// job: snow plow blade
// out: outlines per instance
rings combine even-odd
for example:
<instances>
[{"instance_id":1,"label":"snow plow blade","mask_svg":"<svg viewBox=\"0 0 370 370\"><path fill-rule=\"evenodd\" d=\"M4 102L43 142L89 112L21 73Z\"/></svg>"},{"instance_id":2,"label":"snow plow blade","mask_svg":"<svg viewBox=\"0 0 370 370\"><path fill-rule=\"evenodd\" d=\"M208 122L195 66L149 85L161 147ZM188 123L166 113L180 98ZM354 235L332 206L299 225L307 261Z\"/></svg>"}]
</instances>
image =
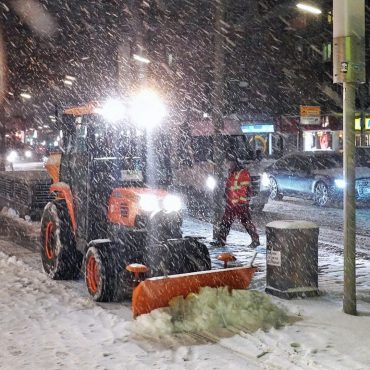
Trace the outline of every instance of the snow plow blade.
<instances>
[{"instance_id":1,"label":"snow plow blade","mask_svg":"<svg viewBox=\"0 0 370 370\"><path fill-rule=\"evenodd\" d=\"M221 287L226 286L232 289L246 289L249 285L254 274L257 269L256 267L238 267L190 273L149 278L143 281L134 289L132 299L132 309L134 317L144 314L150 313L152 310L168 306L171 299L180 296L186 297L190 293L198 293L201 287Z\"/></svg>"}]
</instances>

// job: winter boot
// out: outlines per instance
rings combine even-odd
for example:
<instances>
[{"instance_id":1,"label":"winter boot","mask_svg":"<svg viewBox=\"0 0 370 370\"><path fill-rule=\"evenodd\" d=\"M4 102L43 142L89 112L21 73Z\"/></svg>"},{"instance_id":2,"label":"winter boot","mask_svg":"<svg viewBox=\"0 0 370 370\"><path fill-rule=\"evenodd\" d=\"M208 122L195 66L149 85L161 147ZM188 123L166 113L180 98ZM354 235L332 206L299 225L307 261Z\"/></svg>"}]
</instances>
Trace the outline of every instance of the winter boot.
<instances>
[{"instance_id":1,"label":"winter boot","mask_svg":"<svg viewBox=\"0 0 370 370\"><path fill-rule=\"evenodd\" d=\"M260 241L258 240L253 240L247 247L254 249L255 248L260 245Z\"/></svg>"}]
</instances>

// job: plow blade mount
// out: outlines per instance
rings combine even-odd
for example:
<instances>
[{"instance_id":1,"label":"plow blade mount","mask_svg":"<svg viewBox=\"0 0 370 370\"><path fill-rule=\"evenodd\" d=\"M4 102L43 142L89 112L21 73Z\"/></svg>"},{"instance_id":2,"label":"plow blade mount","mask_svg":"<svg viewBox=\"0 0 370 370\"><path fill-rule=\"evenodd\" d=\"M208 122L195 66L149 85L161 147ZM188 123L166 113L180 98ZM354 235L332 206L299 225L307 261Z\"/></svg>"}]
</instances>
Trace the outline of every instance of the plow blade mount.
<instances>
[{"instance_id":1,"label":"plow blade mount","mask_svg":"<svg viewBox=\"0 0 370 370\"><path fill-rule=\"evenodd\" d=\"M143 281L134 289L132 299L132 309L134 317L148 313L155 309L168 306L171 299L180 296L186 297L190 293L199 293L200 287L228 287L231 289L246 289L249 285L257 267L242 267L238 267L190 273L149 278Z\"/></svg>"}]
</instances>

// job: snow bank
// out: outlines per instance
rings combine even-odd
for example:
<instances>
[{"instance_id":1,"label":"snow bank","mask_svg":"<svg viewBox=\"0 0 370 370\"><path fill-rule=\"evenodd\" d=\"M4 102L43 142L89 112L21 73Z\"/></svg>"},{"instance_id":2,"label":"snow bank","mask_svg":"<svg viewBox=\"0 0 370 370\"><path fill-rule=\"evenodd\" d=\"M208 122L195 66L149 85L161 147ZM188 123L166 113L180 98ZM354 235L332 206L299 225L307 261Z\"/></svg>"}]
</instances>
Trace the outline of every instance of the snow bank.
<instances>
[{"instance_id":1,"label":"snow bank","mask_svg":"<svg viewBox=\"0 0 370 370\"><path fill-rule=\"evenodd\" d=\"M12 218L19 218L19 215L17 211L12 208L4 207L3 207L1 211L1 214L5 215Z\"/></svg>"},{"instance_id":2,"label":"snow bank","mask_svg":"<svg viewBox=\"0 0 370 370\"><path fill-rule=\"evenodd\" d=\"M269 297L265 294L257 291L247 290L234 290L231 295L227 288L212 288L206 287L201 289L199 294L189 294L185 300L183 297L177 297L172 300L169 307L155 310L149 314L140 316L137 319L132 325L132 330L137 334L148 337L155 338L178 333L189 332L200 332L215 333L223 329L228 329L249 332L253 332L259 329L267 330L273 327L277 328L287 322L288 317L285 311L272 303Z\"/></svg>"},{"instance_id":3,"label":"snow bank","mask_svg":"<svg viewBox=\"0 0 370 370\"><path fill-rule=\"evenodd\" d=\"M3 207L0 212L0 214L11 218L17 221L18 222L27 222L25 223L30 224L32 223L31 218L29 215L25 215L24 218L25 219L21 218L18 211L12 208L8 207Z\"/></svg>"}]
</instances>

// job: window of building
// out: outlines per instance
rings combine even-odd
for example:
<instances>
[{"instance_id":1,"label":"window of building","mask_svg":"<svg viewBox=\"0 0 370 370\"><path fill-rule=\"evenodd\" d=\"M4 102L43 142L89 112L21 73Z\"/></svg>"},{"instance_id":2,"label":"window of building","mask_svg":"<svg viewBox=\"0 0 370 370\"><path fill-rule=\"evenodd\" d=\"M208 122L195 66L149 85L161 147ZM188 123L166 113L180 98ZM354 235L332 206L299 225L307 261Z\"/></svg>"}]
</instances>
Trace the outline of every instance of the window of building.
<instances>
[{"instance_id":1,"label":"window of building","mask_svg":"<svg viewBox=\"0 0 370 370\"><path fill-rule=\"evenodd\" d=\"M328 11L327 16L327 21L329 25L330 23L330 26L333 22L333 18L332 11Z\"/></svg>"},{"instance_id":2,"label":"window of building","mask_svg":"<svg viewBox=\"0 0 370 370\"><path fill-rule=\"evenodd\" d=\"M328 42L323 45L323 62L330 62L332 58L332 43L330 42Z\"/></svg>"}]
</instances>

